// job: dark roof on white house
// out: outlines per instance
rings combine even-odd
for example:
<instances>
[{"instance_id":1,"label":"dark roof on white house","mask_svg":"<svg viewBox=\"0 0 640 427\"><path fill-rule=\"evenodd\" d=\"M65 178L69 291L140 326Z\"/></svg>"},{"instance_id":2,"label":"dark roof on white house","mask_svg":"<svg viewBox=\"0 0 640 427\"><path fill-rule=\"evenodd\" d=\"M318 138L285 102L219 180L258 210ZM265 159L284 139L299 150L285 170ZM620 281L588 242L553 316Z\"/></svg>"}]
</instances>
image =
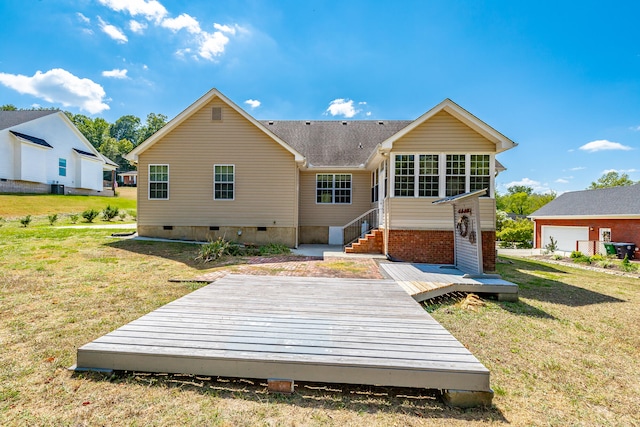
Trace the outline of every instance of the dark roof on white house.
<instances>
[{"instance_id":1,"label":"dark roof on white house","mask_svg":"<svg viewBox=\"0 0 640 427\"><path fill-rule=\"evenodd\" d=\"M570 192L564 193L529 216L533 218L544 217L569 216L607 216L636 215L640 216L640 184L636 184L631 186L626 186Z\"/></svg>"},{"instance_id":2,"label":"dark roof on white house","mask_svg":"<svg viewBox=\"0 0 640 427\"><path fill-rule=\"evenodd\" d=\"M375 121L371 120L355 121L297 121L260 121L265 127L297 151L306 157L309 164L314 167L358 167L366 162L378 144L384 141L414 121Z\"/></svg>"},{"instance_id":3,"label":"dark roof on white house","mask_svg":"<svg viewBox=\"0 0 640 427\"><path fill-rule=\"evenodd\" d=\"M79 154L90 157L97 158L99 157L97 156L93 153L78 149L74 148L73 149L74 151Z\"/></svg>"},{"instance_id":4,"label":"dark roof on white house","mask_svg":"<svg viewBox=\"0 0 640 427\"><path fill-rule=\"evenodd\" d=\"M59 112L56 110L19 110L15 111L0 111L0 130L8 128L14 126L37 119L48 115L53 114Z\"/></svg>"},{"instance_id":5,"label":"dark roof on white house","mask_svg":"<svg viewBox=\"0 0 640 427\"><path fill-rule=\"evenodd\" d=\"M46 140L33 136L11 130L9 132L18 137L22 139L30 141L30 142L43 147L49 148L53 148L53 146L49 144Z\"/></svg>"}]
</instances>

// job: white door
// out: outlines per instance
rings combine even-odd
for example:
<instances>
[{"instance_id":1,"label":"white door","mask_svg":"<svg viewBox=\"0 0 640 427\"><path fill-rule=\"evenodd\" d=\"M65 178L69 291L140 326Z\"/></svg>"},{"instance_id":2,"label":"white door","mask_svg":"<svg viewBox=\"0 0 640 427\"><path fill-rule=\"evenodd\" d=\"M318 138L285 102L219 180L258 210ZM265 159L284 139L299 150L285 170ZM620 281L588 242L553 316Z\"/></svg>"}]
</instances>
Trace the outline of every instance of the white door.
<instances>
[{"instance_id":1,"label":"white door","mask_svg":"<svg viewBox=\"0 0 640 427\"><path fill-rule=\"evenodd\" d=\"M589 227L567 226L542 226L542 241L541 248L545 248L550 242L552 237L556 242L558 250L570 252L576 250L578 240L589 240Z\"/></svg>"}]
</instances>

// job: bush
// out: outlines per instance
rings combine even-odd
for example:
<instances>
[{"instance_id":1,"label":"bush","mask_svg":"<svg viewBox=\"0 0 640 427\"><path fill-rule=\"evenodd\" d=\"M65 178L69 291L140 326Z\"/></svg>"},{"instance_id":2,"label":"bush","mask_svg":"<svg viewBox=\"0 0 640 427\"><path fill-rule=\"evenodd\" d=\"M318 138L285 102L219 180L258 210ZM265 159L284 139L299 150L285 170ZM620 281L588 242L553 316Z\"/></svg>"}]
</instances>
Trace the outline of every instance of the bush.
<instances>
[{"instance_id":1,"label":"bush","mask_svg":"<svg viewBox=\"0 0 640 427\"><path fill-rule=\"evenodd\" d=\"M583 254L579 251L573 251L570 256L570 257L575 263L579 263L590 264L592 262L590 257Z\"/></svg>"},{"instance_id":2,"label":"bush","mask_svg":"<svg viewBox=\"0 0 640 427\"><path fill-rule=\"evenodd\" d=\"M572 251L571 255L570 253L570 258L575 259L584 257L584 253L583 255L580 251Z\"/></svg>"},{"instance_id":3,"label":"bush","mask_svg":"<svg viewBox=\"0 0 640 427\"><path fill-rule=\"evenodd\" d=\"M545 244L545 252L553 254L554 252L558 250L557 242L551 235L550 238L550 244L549 242L546 246Z\"/></svg>"},{"instance_id":4,"label":"bush","mask_svg":"<svg viewBox=\"0 0 640 427\"><path fill-rule=\"evenodd\" d=\"M103 219L106 221L110 221L117 216L118 216L119 212L119 208L117 207L112 207L109 205L103 210L102 215L103 213Z\"/></svg>"},{"instance_id":5,"label":"bush","mask_svg":"<svg viewBox=\"0 0 640 427\"><path fill-rule=\"evenodd\" d=\"M223 256L228 253L231 243L220 237L217 240L206 243L201 246L195 259L197 261L201 261L205 263L215 260Z\"/></svg>"},{"instance_id":6,"label":"bush","mask_svg":"<svg viewBox=\"0 0 640 427\"><path fill-rule=\"evenodd\" d=\"M79 215L77 214L71 214L70 213L69 218L72 224L76 224L79 219Z\"/></svg>"},{"instance_id":7,"label":"bush","mask_svg":"<svg viewBox=\"0 0 640 427\"><path fill-rule=\"evenodd\" d=\"M270 243L259 248L259 254L263 256L265 255L269 255L286 254L290 253L290 249L286 245L278 243Z\"/></svg>"},{"instance_id":8,"label":"bush","mask_svg":"<svg viewBox=\"0 0 640 427\"><path fill-rule=\"evenodd\" d=\"M635 272L638 270L638 266L630 262L630 261L627 254L625 254L625 256L622 262L621 263L621 269L626 272Z\"/></svg>"},{"instance_id":9,"label":"bush","mask_svg":"<svg viewBox=\"0 0 640 427\"><path fill-rule=\"evenodd\" d=\"M22 226L26 228L31 222L32 220L31 215L27 215L19 220L22 225Z\"/></svg>"},{"instance_id":10,"label":"bush","mask_svg":"<svg viewBox=\"0 0 640 427\"><path fill-rule=\"evenodd\" d=\"M523 248L530 248L533 240L533 222L526 219L522 219L514 221L508 221L503 223L501 231L497 232L496 236L499 241L516 243L516 247Z\"/></svg>"},{"instance_id":11,"label":"bush","mask_svg":"<svg viewBox=\"0 0 640 427\"><path fill-rule=\"evenodd\" d=\"M135 210L131 210L129 211L128 212L129 216L131 216L135 222L136 218L137 220L137 211Z\"/></svg>"},{"instance_id":12,"label":"bush","mask_svg":"<svg viewBox=\"0 0 640 427\"><path fill-rule=\"evenodd\" d=\"M49 223L52 227L58 219L58 215L56 214L52 214L48 215L48 217Z\"/></svg>"},{"instance_id":13,"label":"bush","mask_svg":"<svg viewBox=\"0 0 640 427\"><path fill-rule=\"evenodd\" d=\"M125 220L127 216L127 212L123 210L121 211L120 211L119 215L118 215L121 221L124 221Z\"/></svg>"},{"instance_id":14,"label":"bush","mask_svg":"<svg viewBox=\"0 0 640 427\"><path fill-rule=\"evenodd\" d=\"M92 223L94 219L98 217L100 214L100 212L94 209L89 209L82 212L82 216L88 223Z\"/></svg>"}]
</instances>

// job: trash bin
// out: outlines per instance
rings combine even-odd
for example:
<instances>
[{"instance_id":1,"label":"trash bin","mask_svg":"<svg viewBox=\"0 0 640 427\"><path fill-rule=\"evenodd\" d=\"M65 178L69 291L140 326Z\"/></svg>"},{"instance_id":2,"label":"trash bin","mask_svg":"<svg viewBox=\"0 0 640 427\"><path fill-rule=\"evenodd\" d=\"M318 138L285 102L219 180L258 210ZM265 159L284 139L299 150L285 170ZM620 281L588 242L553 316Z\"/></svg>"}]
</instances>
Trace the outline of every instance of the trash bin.
<instances>
[{"instance_id":1,"label":"trash bin","mask_svg":"<svg viewBox=\"0 0 640 427\"><path fill-rule=\"evenodd\" d=\"M608 243L604 243L604 245L606 252L607 255L616 255L616 249L613 243L606 242Z\"/></svg>"},{"instance_id":2,"label":"trash bin","mask_svg":"<svg viewBox=\"0 0 640 427\"><path fill-rule=\"evenodd\" d=\"M616 250L617 257L620 259L624 259L625 255L627 255L629 260L634 258L635 248L635 244L633 243L613 243L614 246Z\"/></svg>"}]
</instances>

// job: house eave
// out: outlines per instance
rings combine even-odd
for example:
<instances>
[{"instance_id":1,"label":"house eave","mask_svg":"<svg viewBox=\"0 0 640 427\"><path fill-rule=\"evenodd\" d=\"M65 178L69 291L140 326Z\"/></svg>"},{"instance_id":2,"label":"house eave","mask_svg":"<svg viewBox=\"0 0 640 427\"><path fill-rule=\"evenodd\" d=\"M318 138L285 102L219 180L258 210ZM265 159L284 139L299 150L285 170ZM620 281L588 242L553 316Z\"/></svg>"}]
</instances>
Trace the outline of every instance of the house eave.
<instances>
[{"instance_id":1,"label":"house eave","mask_svg":"<svg viewBox=\"0 0 640 427\"><path fill-rule=\"evenodd\" d=\"M537 216L530 215L526 217L535 220L565 220L598 219L640 219L640 214L596 214L594 215L558 215L542 216L536 215Z\"/></svg>"}]
</instances>

